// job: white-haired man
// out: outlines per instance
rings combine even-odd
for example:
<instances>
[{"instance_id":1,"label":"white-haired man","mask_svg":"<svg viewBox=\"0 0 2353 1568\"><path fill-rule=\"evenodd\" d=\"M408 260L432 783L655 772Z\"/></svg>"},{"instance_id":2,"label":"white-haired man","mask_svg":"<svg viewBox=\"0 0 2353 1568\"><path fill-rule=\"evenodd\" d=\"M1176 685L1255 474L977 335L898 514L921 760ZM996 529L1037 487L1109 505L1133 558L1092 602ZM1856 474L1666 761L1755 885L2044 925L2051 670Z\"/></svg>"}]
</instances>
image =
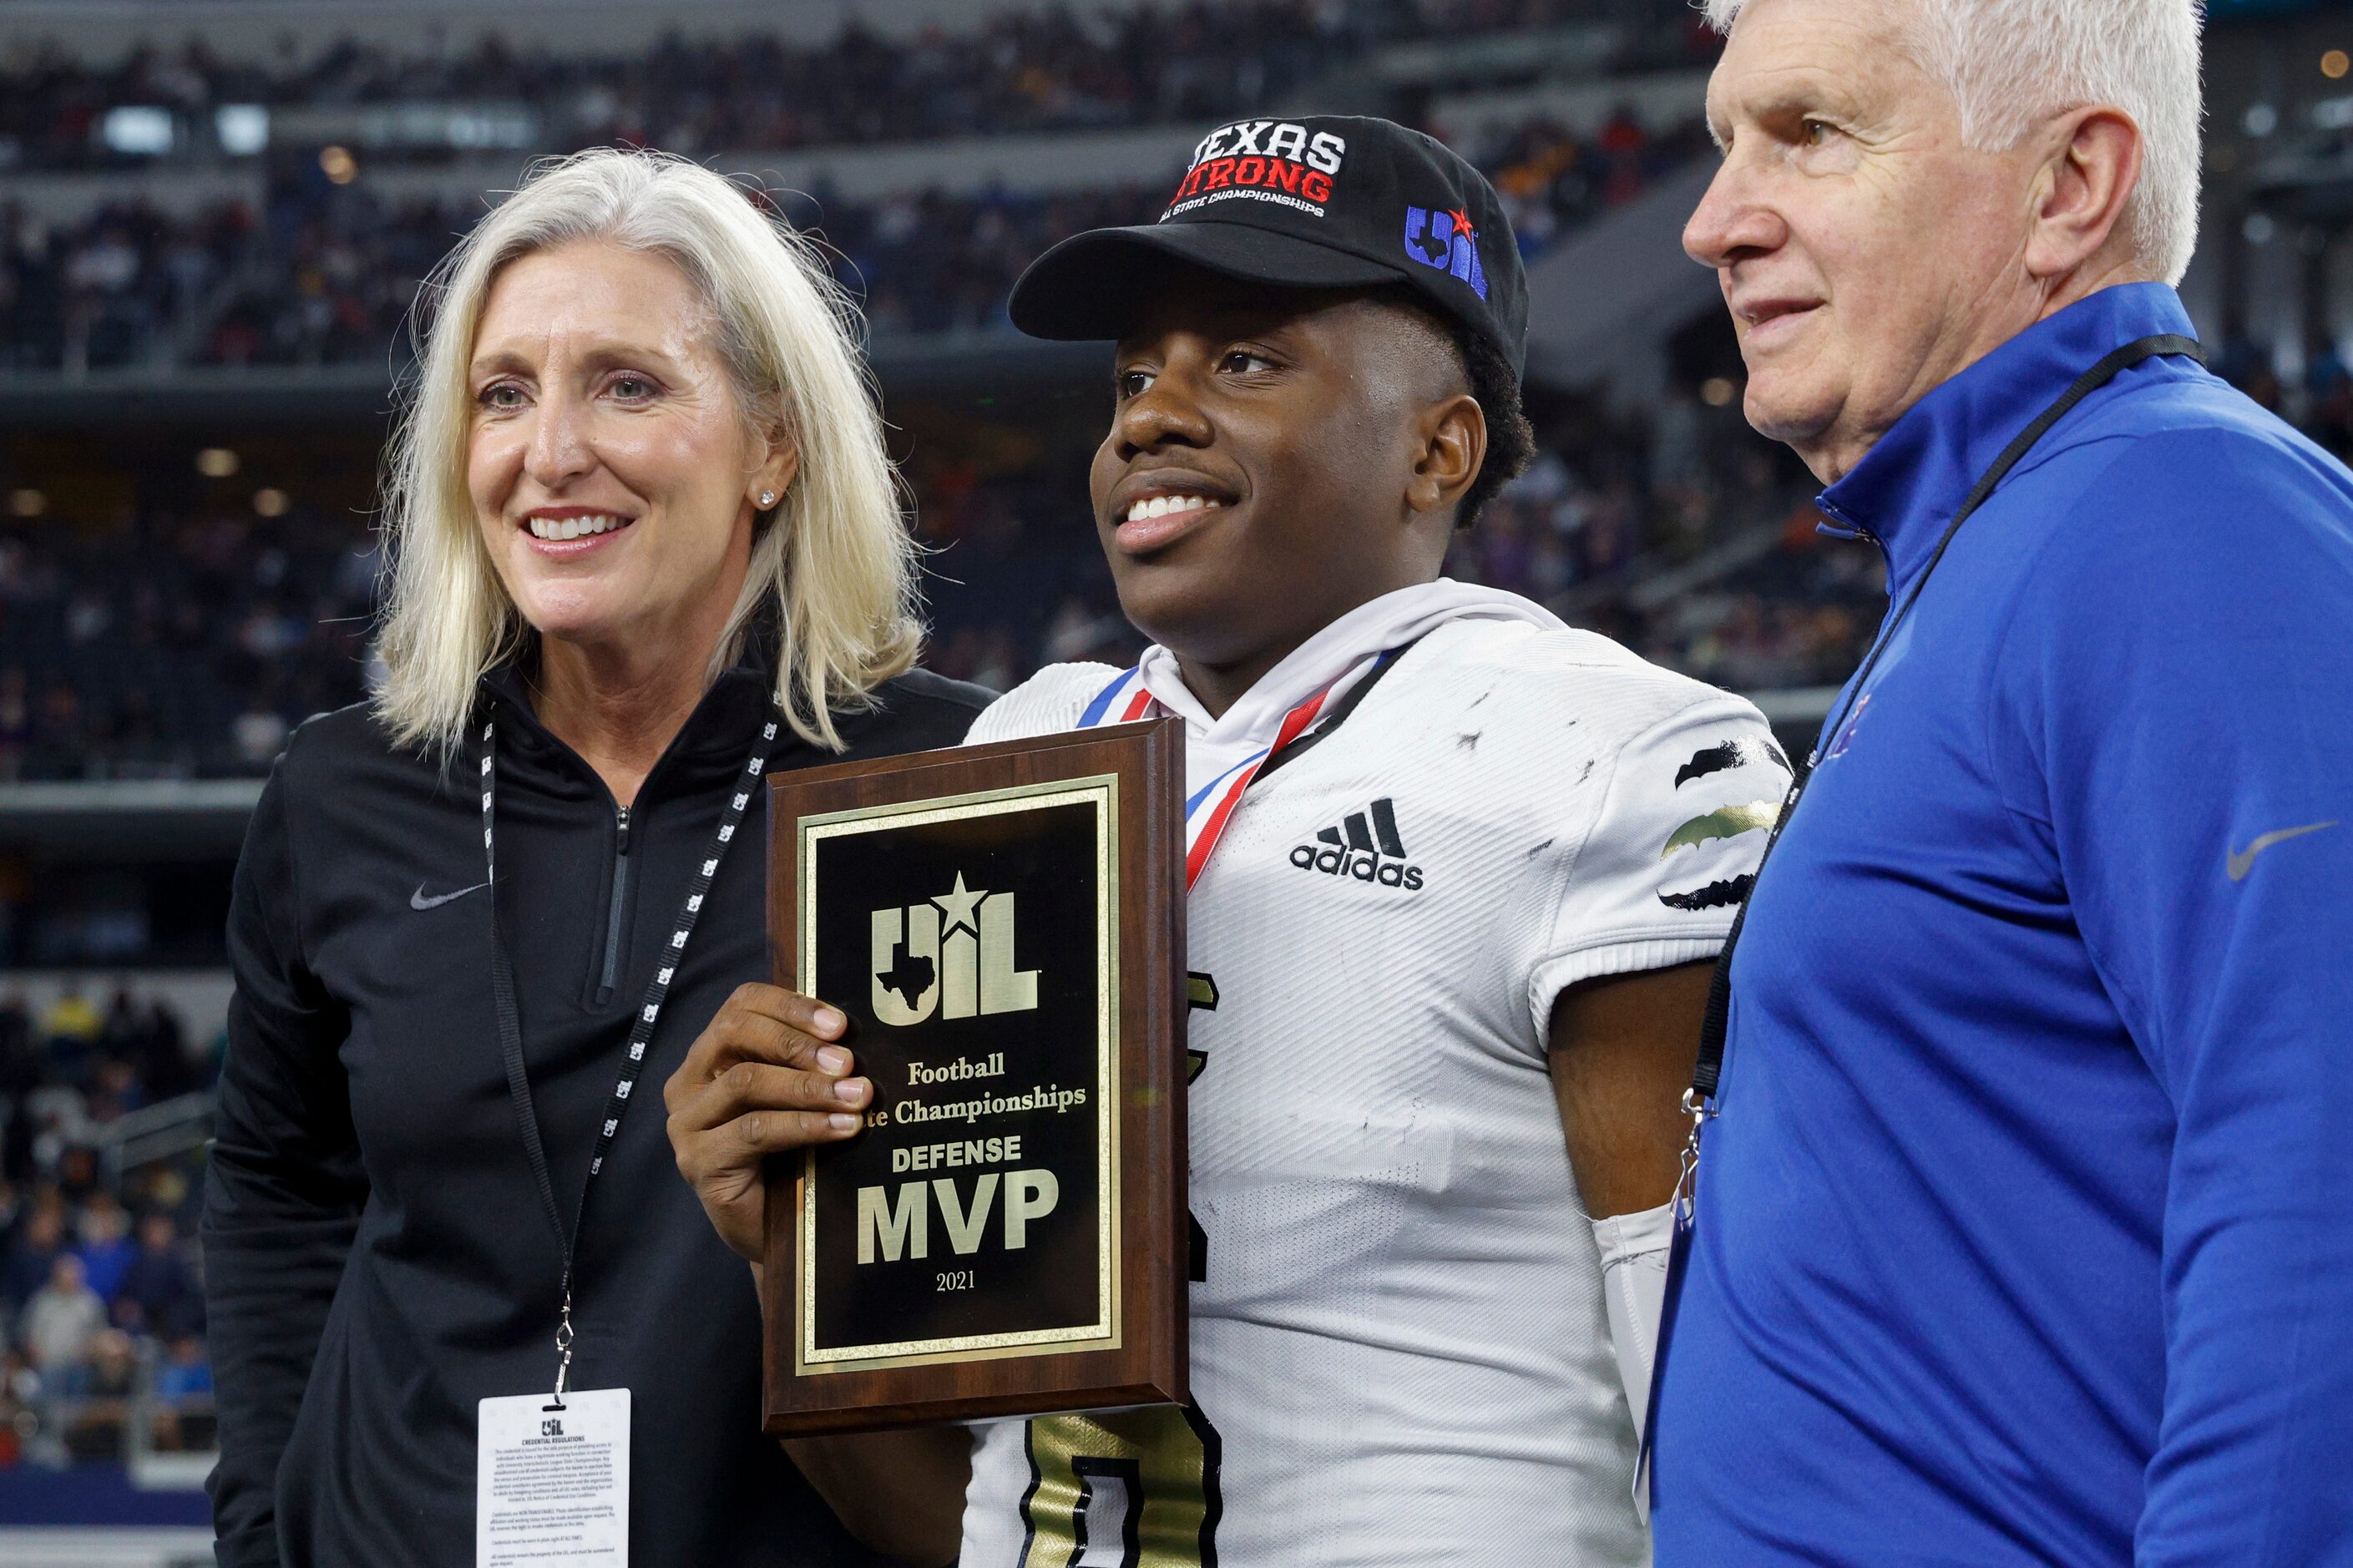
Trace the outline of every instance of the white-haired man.
<instances>
[{"instance_id":1,"label":"white-haired man","mask_svg":"<svg viewBox=\"0 0 2353 1568\"><path fill-rule=\"evenodd\" d=\"M1684 237L1720 277L1749 368L1746 411L1828 481L1824 514L1886 551L1892 606L1872 653L1836 706L1751 899L1700 1081L1704 1136L1655 1404L1652 1521L1661 1567L1841 1563L2309 1564L2353 1560L2353 475L2204 372L2174 290L2194 242L2199 123L2198 15L2179 0L1710 0L1729 39L1708 95L1724 164Z\"/></svg>"}]
</instances>

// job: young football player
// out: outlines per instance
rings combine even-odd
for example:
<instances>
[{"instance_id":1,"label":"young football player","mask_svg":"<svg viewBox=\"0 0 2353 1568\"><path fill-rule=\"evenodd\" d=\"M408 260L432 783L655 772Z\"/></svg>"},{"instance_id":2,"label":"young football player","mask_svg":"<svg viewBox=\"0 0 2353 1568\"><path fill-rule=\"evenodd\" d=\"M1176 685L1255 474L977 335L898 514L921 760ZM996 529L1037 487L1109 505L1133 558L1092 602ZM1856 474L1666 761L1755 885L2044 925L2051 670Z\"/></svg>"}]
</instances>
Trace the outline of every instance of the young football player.
<instances>
[{"instance_id":1,"label":"young football player","mask_svg":"<svg viewBox=\"0 0 2353 1568\"><path fill-rule=\"evenodd\" d=\"M1440 577L1457 529L1531 454L1518 384L1525 282L1500 204L1485 180L1437 142L1382 121L1312 117L1222 127L1204 140L1162 219L1153 226L1089 232L1053 248L1025 274L1011 300L1017 325L1055 338L1116 342L1112 424L1091 479L1097 525L1128 617L1155 641L1134 668L1061 664L1040 672L986 711L973 742L1176 714L1187 730L1192 1405L994 1424L971 1440L960 1561L968 1568L1092 1564L1632 1564L1648 1561L1646 1532L1630 1494L1689 1079L1709 974L1788 779L1763 719L1745 701L1647 664L1528 601ZM748 1258L758 1254L761 1153L847 1133L824 1094L861 1106L839 1013L767 987L721 1016L670 1087L681 1161L724 1235ZM962 1432L797 1447L796 1456L855 1528L913 1531L955 1488ZM944 1561L955 1543L943 1523L912 1544Z\"/></svg>"}]
</instances>

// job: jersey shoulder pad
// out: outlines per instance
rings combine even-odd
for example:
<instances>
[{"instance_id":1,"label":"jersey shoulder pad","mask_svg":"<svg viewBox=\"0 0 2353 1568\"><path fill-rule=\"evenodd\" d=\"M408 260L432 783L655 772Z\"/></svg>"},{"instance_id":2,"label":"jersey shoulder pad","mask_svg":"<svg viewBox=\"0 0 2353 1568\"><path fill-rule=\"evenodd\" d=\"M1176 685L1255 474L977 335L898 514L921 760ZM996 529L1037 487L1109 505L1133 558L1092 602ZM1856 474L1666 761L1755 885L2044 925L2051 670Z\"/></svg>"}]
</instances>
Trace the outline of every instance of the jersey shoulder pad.
<instances>
[{"instance_id":1,"label":"jersey shoulder pad","mask_svg":"<svg viewBox=\"0 0 2353 1568\"><path fill-rule=\"evenodd\" d=\"M1573 716L1586 731L1578 746L1620 747L1697 703L1711 700L1753 713L1743 699L1648 661L1608 637L1574 627L1544 628L1512 623L1469 623L1450 631L1430 673L1460 698L1450 698L1449 711L1460 710L1475 698L1534 736L1555 731L1562 716Z\"/></svg>"},{"instance_id":2,"label":"jersey shoulder pad","mask_svg":"<svg viewBox=\"0 0 2353 1568\"><path fill-rule=\"evenodd\" d=\"M981 711L965 738L966 745L1056 733L1075 728L1088 703L1122 672L1107 664L1081 662L1046 666Z\"/></svg>"}]
</instances>

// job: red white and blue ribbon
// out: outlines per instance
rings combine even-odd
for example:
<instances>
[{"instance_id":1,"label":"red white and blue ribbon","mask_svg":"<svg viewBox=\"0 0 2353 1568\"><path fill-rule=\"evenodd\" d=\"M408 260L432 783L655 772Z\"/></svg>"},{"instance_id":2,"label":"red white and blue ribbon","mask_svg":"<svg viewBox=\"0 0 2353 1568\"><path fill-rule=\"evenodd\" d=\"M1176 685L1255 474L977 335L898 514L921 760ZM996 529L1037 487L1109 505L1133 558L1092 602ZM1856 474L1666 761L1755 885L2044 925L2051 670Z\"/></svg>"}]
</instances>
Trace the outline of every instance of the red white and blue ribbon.
<instances>
[{"instance_id":1,"label":"red white and blue ribbon","mask_svg":"<svg viewBox=\"0 0 2353 1568\"><path fill-rule=\"evenodd\" d=\"M1288 711L1271 744L1241 760L1190 795L1186 802L1187 882L1188 889L1197 882L1251 782L1268 762L1305 733L1323 711L1335 679ZM1165 710L1145 687L1138 666L1123 672L1096 695L1081 716L1077 728L1137 721Z\"/></svg>"}]
</instances>

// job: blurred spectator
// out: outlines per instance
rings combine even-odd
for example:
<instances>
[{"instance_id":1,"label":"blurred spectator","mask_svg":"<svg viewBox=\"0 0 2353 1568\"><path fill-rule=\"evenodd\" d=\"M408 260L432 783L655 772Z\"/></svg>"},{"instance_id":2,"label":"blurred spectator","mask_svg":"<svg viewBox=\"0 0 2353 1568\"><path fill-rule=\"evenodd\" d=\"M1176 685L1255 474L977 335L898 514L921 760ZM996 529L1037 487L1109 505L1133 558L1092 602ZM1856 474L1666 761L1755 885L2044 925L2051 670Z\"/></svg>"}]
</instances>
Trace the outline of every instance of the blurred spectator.
<instances>
[{"instance_id":1,"label":"blurred spectator","mask_svg":"<svg viewBox=\"0 0 2353 1568\"><path fill-rule=\"evenodd\" d=\"M2316 442L2342 459L2353 458L2353 374L2333 349L2324 350L2306 369L2306 414L2305 427Z\"/></svg>"},{"instance_id":2,"label":"blurred spectator","mask_svg":"<svg viewBox=\"0 0 2353 1568\"><path fill-rule=\"evenodd\" d=\"M185 1337L200 1330L203 1317L201 1292L185 1258L176 1226L168 1213L149 1213L140 1220L137 1251L112 1298L114 1321L125 1329L165 1338Z\"/></svg>"},{"instance_id":3,"label":"blurred spectator","mask_svg":"<svg viewBox=\"0 0 2353 1568\"><path fill-rule=\"evenodd\" d=\"M153 1442L156 1448L168 1451L208 1447L213 1442L214 1378L203 1341L193 1333L180 1333L167 1342L165 1356L155 1373L154 1393L156 1403Z\"/></svg>"},{"instance_id":4,"label":"blurred spectator","mask_svg":"<svg viewBox=\"0 0 2353 1568\"><path fill-rule=\"evenodd\" d=\"M159 1370L155 1390L157 1397L167 1404L177 1405L209 1396L214 1393L213 1373L202 1341L195 1332L183 1331L170 1338L165 1363Z\"/></svg>"},{"instance_id":5,"label":"blurred spectator","mask_svg":"<svg viewBox=\"0 0 2353 1568\"><path fill-rule=\"evenodd\" d=\"M83 1142L64 1141L87 1130L79 1095L69 1088L58 1086L27 1098L35 1101L46 1100L57 1109L47 1119L45 1133L36 1141L36 1163L50 1167L58 1194L69 1203L81 1204L99 1193L104 1176L96 1150ZM51 1157L43 1158L51 1147L56 1151Z\"/></svg>"},{"instance_id":6,"label":"blurred spectator","mask_svg":"<svg viewBox=\"0 0 2353 1568\"><path fill-rule=\"evenodd\" d=\"M130 1237L128 1219L122 1207L111 1192L93 1193L81 1210L79 1242L74 1251L83 1266L86 1285L104 1301L111 1301L119 1291L139 1251Z\"/></svg>"},{"instance_id":7,"label":"blurred spectator","mask_svg":"<svg viewBox=\"0 0 2353 1568\"><path fill-rule=\"evenodd\" d=\"M148 1020L126 986L118 984L110 998L100 1029L98 1043L102 1054L115 1058L126 1058L141 1047L148 1027ZM124 1110L136 1109L135 1105L125 1105Z\"/></svg>"},{"instance_id":8,"label":"blurred spectator","mask_svg":"<svg viewBox=\"0 0 2353 1568\"><path fill-rule=\"evenodd\" d=\"M42 1015L37 1026L37 1035L62 1080L79 1086L87 1077L91 1051L102 1024L97 1013L78 989L70 988L60 994Z\"/></svg>"},{"instance_id":9,"label":"blurred spectator","mask_svg":"<svg viewBox=\"0 0 2353 1568\"><path fill-rule=\"evenodd\" d=\"M53 1052L68 1047L81 1047L96 1040L103 1026L100 1016L83 994L79 985L66 987L42 1015L39 1026L41 1035Z\"/></svg>"},{"instance_id":10,"label":"blurred spectator","mask_svg":"<svg viewBox=\"0 0 2353 1568\"><path fill-rule=\"evenodd\" d=\"M145 1100L169 1100L197 1087L196 1065L189 1054L185 1032L176 1011L157 998L145 1005L137 1032L122 1049L136 1073Z\"/></svg>"},{"instance_id":11,"label":"blurred spectator","mask_svg":"<svg viewBox=\"0 0 2353 1568\"><path fill-rule=\"evenodd\" d=\"M97 1337L107 1327L104 1303L86 1282L81 1259L72 1253L61 1253L54 1259L49 1281L31 1296L23 1310L19 1332L32 1366L46 1376L62 1376L84 1363Z\"/></svg>"},{"instance_id":12,"label":"blurred spectator","mask_svg":"<svg viewBox=\"0 0 2353 1568\"><path fill-rule=\"evenodd\" d=\"M100 1125L143 1106L145 1094L132 1064L118 1057L100 1058L91 1074L86 1106L92 1122Z\"/></svg>"},{"instance_id":13,"label":"blurred spectator","mask_svg":"<svg viewBox=\"0 0 2353 1568\"><path fill-rule=\"evenodd\" d=\"M68 1255L62 1207L54 1204L33 1208L21 1219L5 1252L5 1268L0 1268L0 1302L6 1321L15 1322L36 1293L50 1283L58 1258Z\"/></svg>"},{"instance_id":14,"label":"blurred spectator","mask_svg":"<svg viewBox=\"0 0 2353 1568\"><path fill-rule=\"evenodd\" d=\"M182 1023L164 999L117 986L100 1015L77 990L74 1005L32 1026L22 993L0 994L0 1037L41 1038L58 1020L57 1050L27 1047L0 1090L0 1117L19 1169L0 1179L0 1466L20 1453L46 1462L119 1457L134 1414L153 1409L153 1444L202 1448L214 1439L196 1249L183 1231L202 1149L144 1160L117 1179L89 1140L103 1133L85 1112L84 1092L63 1079L73 1062L88 1073L90 1109L146 1104L194 1085ZM175 1392L161 1403L140 1398L150 1376ZM150 1079L151 1063L168 1076Z\"/></svg>"},{"instance_id":15,"label":"blurred spectator","mask_svg":"<svg viewBox=\"0 0 2353 1568\"><path fill-rule=\"evenodd\" d=\"M37 1422L36 1409L40 1398L40 1379L18 1351L0 1345L0 1470L15 1466L25 1458L24 1435Z\"/></svg>"},{"instance_id":16,"label":"blurred spectator","mask_svg":"<svg viewBox=\"0 0 2353 1568\"><path fill-rule=\"evenodd\" d=\"M44 1075L45 1058L34 1040L30 1008L22 991L14 989L0 997L0 1098L18 1095L38 1083ZM15 1179L20 1173L11 1170L0 1173L0 1178Z\"/></svg>"},{"instance_id":17,"label":"blurred spectator","mask_svg":"<svg viewBox=\"0 0 2353 1568\"><path fill-rule=\"evenodd\" d=\"M62 1436L69 1458L88 1461L120 1458L140 1371L134 1342L121 1331L108 1328L93 1335L83 1361L69 1372L59 1391L73 1402L67 1410Z\"/></svg>"}]
</instances>

